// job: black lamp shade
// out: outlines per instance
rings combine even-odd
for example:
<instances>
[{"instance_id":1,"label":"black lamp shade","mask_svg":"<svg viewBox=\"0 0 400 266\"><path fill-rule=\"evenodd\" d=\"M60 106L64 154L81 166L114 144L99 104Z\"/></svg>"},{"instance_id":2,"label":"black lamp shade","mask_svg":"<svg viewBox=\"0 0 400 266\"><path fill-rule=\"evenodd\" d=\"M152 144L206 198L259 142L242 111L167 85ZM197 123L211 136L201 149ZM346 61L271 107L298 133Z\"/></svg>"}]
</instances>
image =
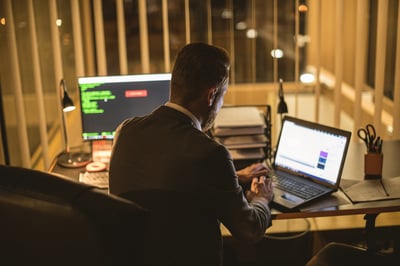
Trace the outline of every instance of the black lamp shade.
<instances>
[{"instance_id":1,"label":"black lamp shade","mask_svg":"<svg viewBox=\"0 0 400 266\"><path fill-rule=\"evenodd\" d=\"M67 91L64 90L64 96L62 100L62 107L64 112L68 112L74 110L75 108L75 106L72 100L69 96L67 92Z\"/></svg>"},{"instance_id":2,"label":"black lamp shade","mask_svg":"<svg viewBox=\"0 0 400 266\"><path fill-rule=\"evenodd\" d=\"M283 97L279 99L281 100L280 101L278 105L278 109L277 111L279 114L288 113L288 108L286 102L285 102Z\"/></svg>"},{"instance_id":3,"label":"black lamp shade","mask_svg":"<svg viewBox=\"0 0 400 266\"><path fill-rule=\"evenodd\" d=\"M281 80L280 78L279 93L279 101L277 111L277 113L281 114L286 113L288 113L288 108L286 103L284 99L283 84L282 78Z\"/></svg>"}]
</instances>

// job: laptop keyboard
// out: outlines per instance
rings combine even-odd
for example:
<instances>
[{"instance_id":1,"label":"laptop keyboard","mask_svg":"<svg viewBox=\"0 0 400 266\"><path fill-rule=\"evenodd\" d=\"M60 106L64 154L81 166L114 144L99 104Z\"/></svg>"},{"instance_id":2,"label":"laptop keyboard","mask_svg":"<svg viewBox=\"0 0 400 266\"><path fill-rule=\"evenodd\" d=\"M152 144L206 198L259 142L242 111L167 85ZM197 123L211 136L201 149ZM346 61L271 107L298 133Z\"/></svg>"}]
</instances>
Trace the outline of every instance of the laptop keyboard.
<instances>
[{"instance_id":1,"label":"laptop keyboard","mask_svg":"<svg viewBox=\"0 0 400 266\"><path fill-rule=\"evenodd\" d=\"M304 199L308 199L313 197L323 192L323 190L311 184L305 184L287 176L280 174L279 179L275 176L273 176L274 184L275 187L285 191L289 191L293 194L299 197Z\"/></svg>"}]
</instances>

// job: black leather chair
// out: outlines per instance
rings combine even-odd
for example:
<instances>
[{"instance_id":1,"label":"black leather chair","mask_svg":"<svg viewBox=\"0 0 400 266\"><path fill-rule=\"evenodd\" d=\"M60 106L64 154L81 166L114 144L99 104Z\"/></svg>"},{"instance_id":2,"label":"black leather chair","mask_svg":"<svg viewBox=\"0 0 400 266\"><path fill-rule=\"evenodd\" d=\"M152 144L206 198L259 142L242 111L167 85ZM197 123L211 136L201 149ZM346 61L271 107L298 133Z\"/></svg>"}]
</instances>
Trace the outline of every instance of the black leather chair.
<instances>
[{"instance_id":1,"label":"black leather chair","mask_svg":"<svg viewBox=\"0 0 400 266\"><path fill-rule=\"evenodd\" d=\"M141 249L144 238L142 227L147 211L131 201L110 195L94 187L62 178L48 173L19 167L0 166L0 264L6 265L145 265Z\"/></svg>"}]
</instances>

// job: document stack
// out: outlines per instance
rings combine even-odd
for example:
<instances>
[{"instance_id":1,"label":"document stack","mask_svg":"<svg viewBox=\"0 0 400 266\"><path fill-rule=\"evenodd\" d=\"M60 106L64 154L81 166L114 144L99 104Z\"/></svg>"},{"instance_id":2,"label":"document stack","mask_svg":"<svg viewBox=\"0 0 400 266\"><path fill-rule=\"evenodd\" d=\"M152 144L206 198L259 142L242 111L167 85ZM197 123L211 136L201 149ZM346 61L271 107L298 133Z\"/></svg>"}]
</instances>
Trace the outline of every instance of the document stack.
<instances>
[{"instance_id":1,"label":"document stack","mask_svg":"<svg viewBox=\"0 0 400 266\"><path fill-rule=\"evenodd\" d=\"M243 107L225 107L221 109L214 122L213 133L215 140L221 143L228 149L232 157L236 165L239 161L258 161L266 158L264 150L267 144L268 140L267 136L265 134L266 125L264 117L257 107L251 107L245 106Z\"/></svg>"}]
</instances>

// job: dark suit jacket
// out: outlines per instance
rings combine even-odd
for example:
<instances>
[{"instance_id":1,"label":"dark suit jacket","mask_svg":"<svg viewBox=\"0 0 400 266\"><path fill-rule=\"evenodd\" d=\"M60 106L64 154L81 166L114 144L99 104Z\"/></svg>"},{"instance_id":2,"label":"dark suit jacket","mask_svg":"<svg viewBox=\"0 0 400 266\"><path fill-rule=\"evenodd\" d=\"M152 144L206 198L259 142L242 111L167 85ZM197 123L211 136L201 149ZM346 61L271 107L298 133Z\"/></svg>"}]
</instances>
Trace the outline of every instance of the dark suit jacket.
<instances>
[{"instance_id":1,"label":"dark suit jacket","mask_svg":"<svg viewBox=\"0 0 400 266\"><path fill-rule=\"evenodd\" d=\"M222 265L222 241L219 222L221 222L229 229L233 236L246 241L255 241L261 238L270 224L270 212L267 206L256 200L249 204L245 198L230 156L226 148L216 142L194 127L190 118L181 112L166 106L161 106L150 115L125 121L114 144L110 166L110 192L132 200L149 209L152 215L144 229L148 236L147 247L149 259L157 265Z\"/></svg>"}]
</instances>

